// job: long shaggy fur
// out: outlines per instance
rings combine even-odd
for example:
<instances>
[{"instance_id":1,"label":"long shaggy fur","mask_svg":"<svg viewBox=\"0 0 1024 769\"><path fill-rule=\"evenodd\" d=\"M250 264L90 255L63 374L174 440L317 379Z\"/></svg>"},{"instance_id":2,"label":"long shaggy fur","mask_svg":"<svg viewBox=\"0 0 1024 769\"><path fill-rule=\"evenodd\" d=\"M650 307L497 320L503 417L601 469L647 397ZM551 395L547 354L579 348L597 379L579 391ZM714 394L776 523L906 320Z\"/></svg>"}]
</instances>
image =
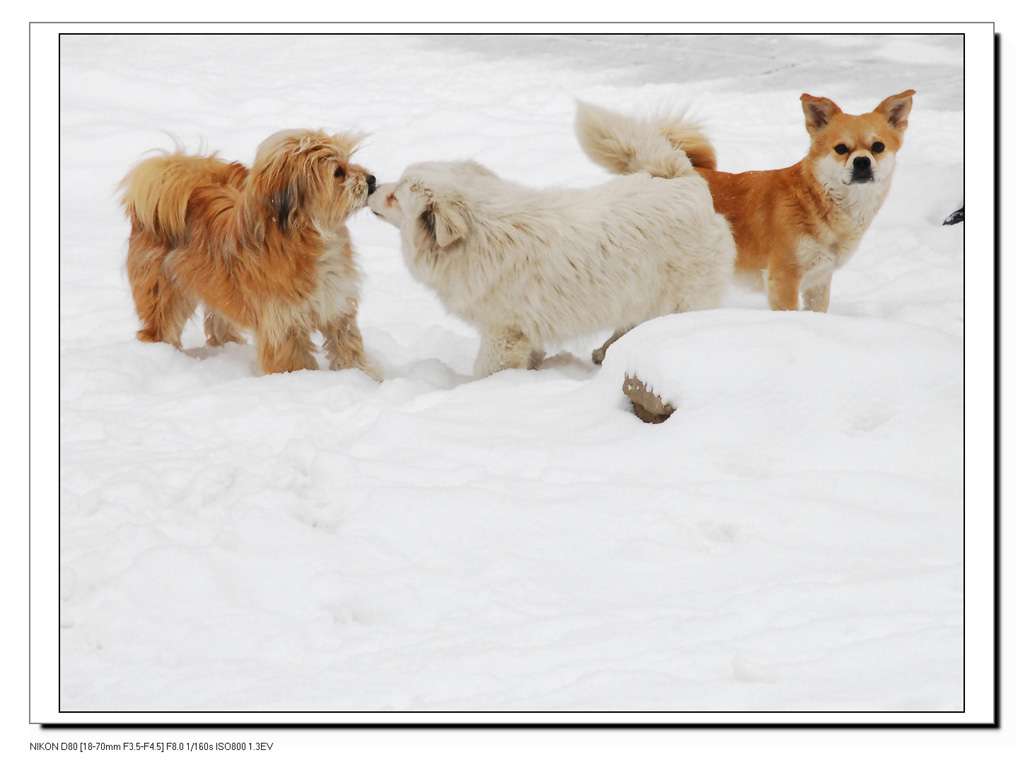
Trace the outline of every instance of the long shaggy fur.
<instances>
[{"instance_id":1,"label":"long shaggy fur","mask_svg":"<svg viewBox=\"0 0 1024 769\"><path fill-rule=\"evenodd\" d=\"M349 162L360 137L314 131L283 131L271 136L259 146L252 168L220 160L215 156L190 156L180 151L146 159L133 168L122 182L124 208L131 224L126 270L142 327L137 337L144 342L165 342L180 347L180 333L200 302L206 307L205 327L208 345L244 341L238 329L252 330L261 372L272 373L317 368L310 333L320 330L331 369L358 367L376 377L364 354L361 335L357 326L358 276L345 220L364 204L376 181L364 168Z\"/></svg>"},{"instance_id":2,"label":"long shaggy fur","mask_svg":"<svg viewBox=\"0 0 1024 769\"><path fill-rule=\"evenodd\" d=\"M473 373L481 377L506 368L533 368L543 356L542 345L613 327L617 332L594 356L600 363L609 344L638 323L664 314L717 307L732 267L735 252L726 221L714 212L707 186L694 172L685 155L662 140L660 148L651 141L635 148L634 174L591 189L530 189L502 179L474 162L422 163L408 167L396 184L381 185L369 201L370 209L400 230L403 256L412 274L435 291L447 309L479 329L483 337Z\"/></svg>"}]
</instances>

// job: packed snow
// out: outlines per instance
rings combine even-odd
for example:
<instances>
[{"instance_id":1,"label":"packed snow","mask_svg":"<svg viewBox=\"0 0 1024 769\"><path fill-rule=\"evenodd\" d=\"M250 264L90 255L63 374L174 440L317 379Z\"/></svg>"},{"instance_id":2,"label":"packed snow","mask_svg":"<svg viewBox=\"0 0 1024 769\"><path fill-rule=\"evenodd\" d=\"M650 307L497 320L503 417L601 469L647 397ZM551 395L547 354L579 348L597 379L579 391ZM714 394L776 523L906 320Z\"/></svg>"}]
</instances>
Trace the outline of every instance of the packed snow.
<instances>
[{"instance_id":1,"label":"packed snow","mask_svg":"<svg viewBox=\"0 0 1024 769\"><path fill-rule=\"evenodd\" d=\"M61 39L60 362L60 708L65 711L958 711L964 706L963 577L964 229L941 221L963 203L963 50L960 36L460 36L84 35ZM589 186L609 177L585 158L573 135L575 98L636 113L683 107L704 123L726 172L791 165L808 146L799 94L827 95L848 112L865 112L907 87L918 90L890 196L850 263L835 274L829 314L770 313L763 295L735 288L723 309L651 320L612 346L603 368L589 362L600 335L551 350L540 370L470 376L479 338L406 273L395 230L363 210L349 222L363 275L360 327L385 382L348 370L257 376L253 345L206 349L198 317L186 329L182 350L140 343L124 267L128 229L114 189L129 167L153 148L186 147L249 163L260 140L284 127L367 131L357 161L388 182L414 161L473 158L506 178L536 186ZM678 408L661 426L640 423L620 389L626 372L643 376Z\"/></svg>"}]
</instances>

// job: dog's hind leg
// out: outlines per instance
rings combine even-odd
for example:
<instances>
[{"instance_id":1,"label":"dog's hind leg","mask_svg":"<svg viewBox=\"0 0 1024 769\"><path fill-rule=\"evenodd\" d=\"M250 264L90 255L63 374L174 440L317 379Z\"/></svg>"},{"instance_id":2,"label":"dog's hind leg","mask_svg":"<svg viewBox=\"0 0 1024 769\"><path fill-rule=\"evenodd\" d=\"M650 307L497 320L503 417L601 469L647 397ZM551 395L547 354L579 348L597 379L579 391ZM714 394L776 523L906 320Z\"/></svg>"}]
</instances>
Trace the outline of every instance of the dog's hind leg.
<instances>
[{"instance_id":1,"label":"dog's hind leg","mask_svg":"<svg viewBox=\"0 0 1024 769\"><path fill-rule=\"evenodd\" d=\"M211 309L207 308L204 321L204 329L206 336L206 345L211 346L221 346L229 342L240 344L245 344L246 340L240 333L235 324L219 313Z\"/></svg>"},{"instance_id":2,"label":"dog's hind leg","mask_svg":"<svg viewBox=\"0 0 1024 769\"><path fill-rule=\"evenodd\" d=\"M602 365L607 353L608 348L619 339L631 330L634 326L629 326L617 329L603 345L592 352L592 359L595 365Z\"/></svg>"},{"instance_id":3,"label":"dog's hind leg","mask_svg":"<svg viewBox=\"0 0 1024 769\"><path fill-rule=\"evenodd\" d=\"M258 363L262 373L282 373L303 370L317 370L318 366L313 353L314 347L306 332L296 329L289 329L281 333L269 334L263 329L257 329L255 336Z\"/></svg>"},{"instance_id":4,"label":"dog's hind leg","mask_svg":"<svg viewBox=\"0 0 1024 769\"><path fill-rule=\"evenodd\" d=\"M324 337L323 347L331 370L341 370L351 368L358 368L377 381L382 381L380 375L368 360L364 348L363 340L356 321L356 316L354 314L340 316L320 329Z\"/></svg>"},{"instance_id":5,"label":"dog's hind leg","mask_svg":"<svg viewBox=\"0 0 1024 769\"><path fill-rule=\"evenodd\" d=\"M143 327L136 335L139 340L145 342L165 342L180 348L180 336L186 322L194 312L197 305L195 297L174 282L163 267L163 261L167 253L166 248L141 235L134 235L130 238L127 265L127 272L137 313Z\"/></svg>"}]
</instances>

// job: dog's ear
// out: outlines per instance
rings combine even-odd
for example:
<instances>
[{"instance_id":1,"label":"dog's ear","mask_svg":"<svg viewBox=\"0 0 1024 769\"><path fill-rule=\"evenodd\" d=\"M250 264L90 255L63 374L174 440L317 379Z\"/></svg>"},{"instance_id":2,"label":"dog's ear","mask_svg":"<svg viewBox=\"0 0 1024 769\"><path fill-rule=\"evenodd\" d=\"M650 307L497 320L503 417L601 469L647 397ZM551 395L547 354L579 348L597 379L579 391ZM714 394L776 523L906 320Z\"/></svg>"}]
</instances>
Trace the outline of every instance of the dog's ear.
<instances>
[{"instance_id":1,"label":"dog's ear","mask_svg":"<svg viewBox=\"0 0 1024 769\"><path fill-rule=\"evenodd\" d=\"M420 220L424 228L433 238L441 248L446 248L465 237L469 234L469 221L464 204L456 198L448 197L429 199L420 215Z\"/></svg>"},{"instance_id":2,"label":"dog's ear","mask_svg":"<svg viewBox=\"0 0 1024 769\"><path fill-rule=\"evenodd\" d=\"M258 157L247 180L247 196L260 212L259 217L275 221L282 232L293 228L298 224L297 218L308 196L309 186L314 183L309 177L311 172L301 153L292 147L286 146Z\"/></svg>"},{"instance_id":3,"label":"dog's ear","mask_svg":"<svg viewBox=\"0 0 1024 769\"><path fill-rule=\"evenodd\" d=\"M272 165L266 180L265 193L266 204L274 215L280 230L284 232L299 224L296 220L307 196L306 186L308 182L305 171L297 168L299 163L291 158L283 158L281 163Z\"/></svg>"},{"instance_id":4,"label":"dog's ear","mask_svg":"<svg viewBox=\"0 0 1024 769\"><path fill-rule=\"evenodd\" d=\"M288 229L289 221L290 217L296 206L295 193L289 186L271 195L270 202L270 207L276 212L276 218L279 228L283 231Z\"/></svg>"},{"instance_id":5,"label":"dog's ear","mask_svg":"<svg viewBox=\"0 0 1024 769\"><path fill-rule=\"evenodd\" d=\"M835 115L842 114L842 110L832 101L823 97L815 97L805 93L801 97L803 111L805 115L807 132L813 136L820 130L826 126Z\"/></svg>"},{"instance_id":6,"label":"dog's ear","mask_svg":"<svg viewBox=\"0 0 1024 769\"><path fill-rule=\"evenodd\" d=\"M901 133L905 130L908 124L908 116L912 106L912 96L916 93L915 89L906 91L889 97L882 101L875 110L876 113L882 114L890 125Z\"/></svg>"}]
</instances>

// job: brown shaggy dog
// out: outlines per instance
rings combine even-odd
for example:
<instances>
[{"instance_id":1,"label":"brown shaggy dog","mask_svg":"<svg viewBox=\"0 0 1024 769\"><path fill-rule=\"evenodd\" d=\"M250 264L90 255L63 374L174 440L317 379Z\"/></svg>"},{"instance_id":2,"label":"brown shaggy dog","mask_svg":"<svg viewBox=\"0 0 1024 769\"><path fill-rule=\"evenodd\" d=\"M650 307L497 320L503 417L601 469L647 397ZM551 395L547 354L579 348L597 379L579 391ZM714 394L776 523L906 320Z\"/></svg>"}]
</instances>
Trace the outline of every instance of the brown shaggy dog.
<instances>
[{"instance_id":1,"label":"brown shaggy dog","mask_svg":"<svg viewBox=\"0 0 1024 769\"><path fill-rule=\"evenodd\" d=\"M201 301L207 310L205 325L208 345L241 340L237 327L253 331L260 371L270 373L318 368L309 334L320 330L331 370L356 367L379 379L366 357L357 323L358 279L346 219L364 205L376 186L374 176L349 160L361 137L315 131L281 131L260 144L251 170L238 163L226 163L213 156L191 156L177 152L141 161L122 181L124 209L132 224L126 268L141 326L137 336L143 342L167 342L178 347L183 326Z\"/></svg>"}]
</instances>

